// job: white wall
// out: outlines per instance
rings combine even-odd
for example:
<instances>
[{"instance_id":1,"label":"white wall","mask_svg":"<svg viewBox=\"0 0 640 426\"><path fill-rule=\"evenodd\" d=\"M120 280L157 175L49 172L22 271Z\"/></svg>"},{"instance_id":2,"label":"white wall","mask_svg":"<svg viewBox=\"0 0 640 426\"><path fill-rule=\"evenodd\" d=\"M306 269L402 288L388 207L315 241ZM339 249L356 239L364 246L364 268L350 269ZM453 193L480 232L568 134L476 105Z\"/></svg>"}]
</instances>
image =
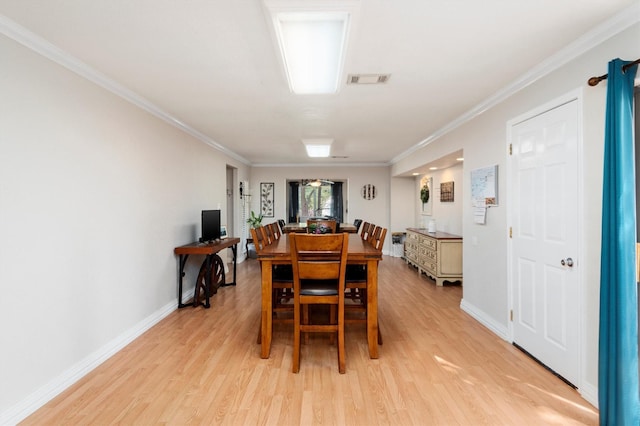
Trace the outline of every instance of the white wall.
<instances>
[{"instance_id":1,"label":"white wall","mask_svg":"<svg viewBox=\"0 0 640 426\"><path fill-rule=\"evenodd\" d=\"M581 185L583 189L582 218L582 240L581 269L583 300L575 302L583 306L582 326L583 358L580 391L592 403L597 404L597 369L599 293L601 193L606 83L593 88L586 85L588 77L606 74L609 60L618 57L633 61L640 56L640 23L632 26L532 84L511 97L392 166L392 175L398 175L458 149L464 149L464 158L462 185L464 194L470 194L470 171L482 167L498 164L500 206L488 209L486 226L473 223L470 197L464 195L462 209L462 232L464 240L464 293L462 306L501 336L507 339L509 334L508 311L509 307L507 273L507 206L509 200L505 197L506 181L506 125L509 120L576 89L583 90L582 135L582 149L583 168Z\"/></svg>"},{"instance_id":2,"label":"white wall","mask_svg":"<svg viewBox=\"0 0 640 426\"><path fill-rule=\"evenodd\" d=\"M415 188L415 179L412 177L391 177L390 202L390 211L391 225L389 229L392 232L404 232L407 227L416 227L414 210L418 200Z\"/></svg>"},{"instance_id":3,"label":"white wall","mask_svg":"<svg viewBox=\"0 0 640 426\"><path fill-rule=\"evenodd\" d=\"M177 307L177 260L173 253L174 247L194 241L200 234L200 210L226 204L225 189L226 164L235 166L246 180L247 167L88 81L7 38L0 36L0 156L0 341L0 425L17 421L72 383L154 323ZM186 280L192 287L198 261L192 258Z\"/></svg>"},{"instance_id":4,"label":"white wall","mask_svg":"<svg viewBox=\"0 0 640 426\"><path fill-rule=\"evenodd\" d=\"M462 235L462 210L464 195L464 189L462 183L463 170L462 163L448 168L431 172L428 174L417 176L414 181L413 196L416 202L415 218L413 226L418 227L426 228L430 220L435 220L437 230L457 235ZM430 177L433 179L430 194L430 201L432 205L431 215L426 213L422 210L422 204L419 199L421 187L421 180ZM440 184L444 182L454 182L454 202L440 202Z\"/></svg>"}]
</instances>

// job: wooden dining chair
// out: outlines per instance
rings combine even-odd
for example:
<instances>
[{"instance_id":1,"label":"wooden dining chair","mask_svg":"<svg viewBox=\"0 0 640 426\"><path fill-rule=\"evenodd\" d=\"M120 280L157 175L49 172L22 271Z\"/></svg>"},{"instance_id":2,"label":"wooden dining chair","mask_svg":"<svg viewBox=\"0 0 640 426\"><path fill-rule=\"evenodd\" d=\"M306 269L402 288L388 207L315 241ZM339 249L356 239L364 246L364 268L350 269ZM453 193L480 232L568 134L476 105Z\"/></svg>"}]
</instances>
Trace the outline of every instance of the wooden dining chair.
<instances>
[{"instance_id":1,"label":"wooden dining chair","mask_svg":"<svg viewBox=\"0 0 640 426\"><path fill-rule=\"evenodd\" d=\"M308 219L306 223L307 223L307 233L312 234L317 234L336 233L337 225L337 221L330 219Z\"/></svg>"},{"instance_id":2,"label":"wooden dining chair","mask_svg":"<svg viewBox=\"0 0 640 426\"><path fill-rule=\"evenodd\" d=\"M274 222L267 225L270 231L270 235L272 236L273 240L279 240L282 234L279 224L276 222Z\"/></svg>"},{"instance_id":3,"label":"wooden dining chair","mask_svg":"<svg viewBox=\"0 0 640 426\"><path fill-rule=\"evenodd\" d=\"M369 223L369 226L367 231L365 240L369 241L373 236L377 225L376 225L373 223Z\"/></svg>"},{"instance_id":4,"label":"wooden dining chair","mask_svg":"<svg viewBox=\"0 0 640 426\"><path fill-rule=\"evenodd\" d=\"M345 323L366 323L367 313L367 269L366 265L348 265L345 279L346 285L346 293L345 298L347 298L353 303L345 304ZM370 244L377 250L381 252L383 248L385 238L388 229L377 226L367 241ZM378 332L378 344L382 344L382 334L379 327Z\"/></svg>"},{"instance_id":5,"label":"wooden dining chair","mask_svg":"<svg viewBox=\"0 0 640 426\"><path fill-rule=\"evenodd\" d=\"M359 231L360 225L362 224L363 220L361 219L355 219L353 223L353 224L355 227L355 233L358 233Z\"/></svg>"},{"instance_id":6,"label":"wooden dining chair","mask_svg":"<svg viewBox=\"0 0 640 426\"><path fill-rule=\"evenodd\" d=\"M309 234L290 234L290 246L292 262L294 283L294 339L292 371L298 374L300 367L300 357L301 333L330 333L337 334L338 363L339 373L345 373L346 365L344 329L344 298L345 280L348 246L348 233L319 235ZM317 324L310 321L302 321L302 307L309 305L329 305L331 313L327 324Z\"/></svg>"},{"instance_id":7,"label":"wooden dining chair","mask_svg":"<svg viewBox=\"0 0 640 426\"><path fill-rule=\"evenodd\" d=\"M293 278L291 265L272 265L272 308L271 312L272 318L272 324L277 323L286 323L291 324L293 321L293 303L291 303L293 296ZM256 252L260 255L264 248L272 243L266 236L266 232L265 227L258 227L250 230L256 248ZM261 318L258 331L257 342L260 345L262 336L262 316ZM262 263L260 265L262 269Z\"/></svg>"},{"instance_id":8,"label":"wooden dining chair","mask_svg":"<svg viewBox=\"0 0 640 426\"><path fill-rule=\"evenodd\" d=\"M277 284L280 291L276 292L276 300L278 304L287 302L292 299L293 293L293 282L292 269L291 265L273 265L273 279ZM281 239L282 233L278 222L274 222L266 226L270 229L270 235L272 236L271 243ZM289 311L289 306L287 305L284 310ZM275 309L279 309L283 306L280 306Z\"/></svg>"},{"instance_id":9,"label":"wooden dining chair","mask_svg":"<svg viewBox=\"0 0 640 426\"><path fill-rule=\"evenodd\" d=\"M250 229L251 237L255 246L257 253L260 253L265 246L269 244L266 238L264 227L260 225L260 227Z\"/></svg>"},{"instance_id":10,"label":"wooden dining chair","mask_svg":"<svg viewBox=\"0 0 640 426\"><path fill-rule=\"evenodd\" d=\"M375 248L381 252L383 247L386 236L387 229L377 226L373 232L371 237L367 241Z\"/></svg>"},{"instance_id":11,"label":"wooden dining chair","mask_svg":"<svg viewBox=\"0 0 640 426\"><path fill-rule=\"evenodd\" d=\"M361 237L366 240L367 233L369 229L369 224L370 223L365 221L362 225L362 227L360 233Z\"/></svg>"},{"instance_id":12,"label":"wooden dining chair","mask_svg":"<svg viewBox=\"0 0 640 426\"><path fill-rule=\"evenodd\" d=\"M265 225L262 227L265 237L267 240L267 244L272 244L275 240L275 236L274 236L272 227L270 225Z\"/></svg>"},{"instance_id":13,"label":"wooden dining chair","mask_svg":"<svg viewBox=\"0 0 640 426\"><path fill-rule=\"evenodd\" d=\"M362 302L366 300L364 297L364 290L366 287L367 272L366 274L366 265L349 265L347 269L347 274L346 278L347 282L347 297L354 301L358 300ZM361 238L366 241L369 241L373 236L376 225L369 222L364 222L362 225Z\"/></svg>"}]
</instances>

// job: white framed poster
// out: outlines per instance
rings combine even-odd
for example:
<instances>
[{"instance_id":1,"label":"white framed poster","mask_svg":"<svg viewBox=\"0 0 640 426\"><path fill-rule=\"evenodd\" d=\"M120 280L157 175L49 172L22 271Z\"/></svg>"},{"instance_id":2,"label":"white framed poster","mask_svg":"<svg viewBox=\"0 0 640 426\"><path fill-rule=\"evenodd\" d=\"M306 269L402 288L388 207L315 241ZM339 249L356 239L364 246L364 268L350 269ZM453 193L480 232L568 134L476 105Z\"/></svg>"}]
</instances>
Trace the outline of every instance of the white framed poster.
<instances>
[{"instance_id":1,"label":"white framed poster","mask_svg":"<svg viewBox=\"0 0 640 426\"><path fill-rule=\"evenodd\" d=\"M498 206L498 165L491 166L477 169L471 171L471 187L472 205L475 207L483 207Z\"/></svg>"}]
</instances>

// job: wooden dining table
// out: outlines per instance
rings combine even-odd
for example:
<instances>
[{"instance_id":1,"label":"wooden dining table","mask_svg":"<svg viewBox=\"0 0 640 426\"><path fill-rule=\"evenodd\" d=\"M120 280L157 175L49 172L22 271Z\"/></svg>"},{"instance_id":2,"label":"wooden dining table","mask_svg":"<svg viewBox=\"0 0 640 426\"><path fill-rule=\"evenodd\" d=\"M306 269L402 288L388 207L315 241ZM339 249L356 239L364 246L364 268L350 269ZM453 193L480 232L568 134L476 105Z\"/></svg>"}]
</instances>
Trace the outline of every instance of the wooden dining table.
<instances>
[{"instance_id":1,"label":"wooden dining table","mask_svg":"<svg viewBox=\"0 0 640 426\"><path fill-rule=\"evenodd\" d=\"M367 338L370 358L374 359L378 358L378 264L382 259L382 253L364 240L357 234L349 234L348 256L347 260L348 264L358 264L367 266ZM263 248L258 255L258 259L261 263L261 314L262 318L261 325L261 358L269 358L272 338L272 266L278 264L291 264L291 258L289 240L289 235L283 234L281 238Z\"/></svg>"}]
</instances>

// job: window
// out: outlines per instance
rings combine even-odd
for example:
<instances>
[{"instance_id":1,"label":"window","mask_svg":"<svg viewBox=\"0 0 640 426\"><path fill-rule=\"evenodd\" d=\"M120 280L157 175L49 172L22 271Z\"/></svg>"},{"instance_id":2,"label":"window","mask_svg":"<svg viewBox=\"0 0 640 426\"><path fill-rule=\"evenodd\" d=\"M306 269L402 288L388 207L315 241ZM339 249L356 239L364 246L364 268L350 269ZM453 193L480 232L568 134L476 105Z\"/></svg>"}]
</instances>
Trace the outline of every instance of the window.
<instances>
[{"instance_id":1,"label":"window","mask_svg":"<svg viewBox=\"0 0 640 426\"><path fill-rule=\"evenodd\" d=\"M323 184L320 186L313 186L305 185L300 187L299 195L300 217L331 216L333 202L330 184Z\"/></svg>"},{"instance_id":2,"label":"window","mask_svg":"<svg viewBox=\"0 0 640 426\"><path fill-rule=\"evenodd\" d=\"M318 186L305 184L309 180L289 180L287 187L287 200L288 222L306 222L307 218L318 217L330 217L334 218L339 222L343 222L344 215L343 202L343 182L337 181L324 181Z\"/></svg>"}]
</instances>

